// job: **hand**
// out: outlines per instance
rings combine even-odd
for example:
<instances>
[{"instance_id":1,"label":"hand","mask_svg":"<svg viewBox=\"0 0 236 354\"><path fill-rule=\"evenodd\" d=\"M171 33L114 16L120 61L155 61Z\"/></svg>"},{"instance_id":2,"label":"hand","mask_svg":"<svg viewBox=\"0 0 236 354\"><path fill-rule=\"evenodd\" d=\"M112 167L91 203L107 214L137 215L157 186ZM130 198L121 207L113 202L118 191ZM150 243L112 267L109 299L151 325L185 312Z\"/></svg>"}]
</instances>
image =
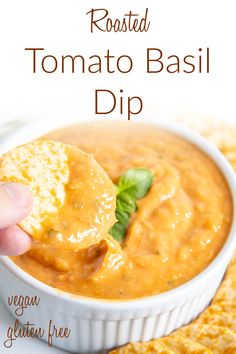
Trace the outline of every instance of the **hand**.
<instances>
[{"instance_id":1,"label":"hand","mask_svg":"<svg viewBox=\"0 0 236 354\"><path fill-rule=\"evenodd\" d=\"M33 202L32 195L28 187L22 184L18 183L2 183L0 186L0 255L19 255L24 253L30 248L31 244L31 237L21 230L16 224L27 216L30 212L32 208Z\"/></svg>"}]
</instances>

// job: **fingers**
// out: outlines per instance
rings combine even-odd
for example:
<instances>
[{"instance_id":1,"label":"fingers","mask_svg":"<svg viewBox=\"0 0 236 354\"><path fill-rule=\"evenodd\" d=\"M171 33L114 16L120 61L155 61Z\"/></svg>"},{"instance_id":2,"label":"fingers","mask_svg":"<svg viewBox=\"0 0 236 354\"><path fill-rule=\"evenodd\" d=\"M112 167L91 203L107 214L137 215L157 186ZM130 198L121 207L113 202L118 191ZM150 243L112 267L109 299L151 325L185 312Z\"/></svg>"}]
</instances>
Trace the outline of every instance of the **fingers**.
<instances>
[{"instance_id":1,"label":"fingers","mask_svg":"<svg viewBox=\"0 0 236 354\"><path fill-rule=\"evenodd\" d=\"M32 196L28 187L22 184L16 183L4 183L0 185L0 251L0 255L19 255L25 253L30 247L32 242L30 237L17 226L15 224L25 218L30 212L32 208L33 201Z\"/></svg>"},{"instance_id":2,"label":"fingers","mask_svg":"<svg viewBox=\"0 0 236 354\"><path fill-rule=\"evenodd\" d=\"M32 196L28 187L22 184L18 183L4 183L0 185L0 229L6 228L17 223L21 220L25 218L30 212L32 208L33 201Z\"/></svg>"},{"instance_id":3,"label":"fingers","mask_svg":"<svg viewBox=\"0 0 236 354\"><path fill-rule=\"evenodd\" d=\"M10 256L19 255L25 253L31 246L32 241L30 237L17 226L10 226L10 227L0 230L0 255L12 255Z\"/></svg>"}]
</instances>

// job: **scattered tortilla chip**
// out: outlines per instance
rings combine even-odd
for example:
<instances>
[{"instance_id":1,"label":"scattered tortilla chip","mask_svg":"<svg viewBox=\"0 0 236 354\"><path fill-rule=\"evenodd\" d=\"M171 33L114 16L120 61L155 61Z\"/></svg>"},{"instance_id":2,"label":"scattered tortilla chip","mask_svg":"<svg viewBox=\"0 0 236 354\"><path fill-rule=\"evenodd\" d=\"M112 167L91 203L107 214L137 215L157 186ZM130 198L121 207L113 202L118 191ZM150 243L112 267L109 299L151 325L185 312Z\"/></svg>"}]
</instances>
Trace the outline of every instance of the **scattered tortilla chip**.
<instances>
[{"instance_id":1,"label":"scattered tortilla chip","mask_svg":"<svg viewBox=\"0 0 236 354\"><path fill-rule=\"evenodd\" d=\"M158 354L156 353L165 354L175 354L175 352L170 349L163 343L158 341L159 340L156 340L145 343L131 343L127 345L120 348L114 350L109 353L110 354Z\"/></svg>"},{"instance_id":2,"label":"scattered tortilla chip","mask_svg":"<svg viewBox=\"0 0 236 354\"><path fill-rule=\"evenodd\" d=\"M229 122L218 120L213 119L215 118L203 117L198 117L198 119L192 119L189 117L183 118L177 120L188 126L202 135L208 140L216 146L225 156L229 161L236 171L236 125Z\"/></svg>"},{"instance_id":3,"label":"scattered tortilla chip","mask_svg":"<svg viewBox=\"0 0 236 354\"><path fill-rule=\"evenodd\" d=\"M236 264L236 252L235 252L230 264L230 266L234 266L232 265Z\"/></svg>"},{"instance_id":4,"label":"scattered tortilla chip","mask_svg":"<svg viewBox=\"0 0 236 354\"><path fill-rule=\"evenodd\" d=\"M182 354L186 353L191 354L211 354L212 352L211 350L198 343L197 343L182 336L176 336L178 335L174 336L170 336L160 339L159 341L165 344L169 348L174 351L174 353L178 354Z\"/></svg>"},{"instance_id":5,"label":"scattered tortilla chip","mask_svg":"<svg viewBox=\"0 0 236 354\"><path fill-rule=\"evenodd\" d=\"M232 275L232 277L236 277L236 264L234 258L231 263L229 265L227 269L226 276L225 274L225 279L230 278Z\"/></svg>"},{"instance_id":6,"label":"scattered tortilla chip","mask_svg":"<svg viewBox=\"0 0 236 354\"><path fill-rule=\"evenodd\" d=\"M204 134L206 138L216 145L219 150L221 151L231 164L234 169L236 170L236 132L235 127L229 126L231 127L223 127L219 128L214 131L210 131Z\"/></svg>"},{"instance_id":7,"label":"scattered tortilla chip","mask_svg":"<svg viewBox=\"0 0 236 354\"><path fill-rule=\"evenodd\" d=\"M152 354L161 353L169 353L182 354L186 353L193 354L211 354L212 352L211 350L195 342L180 336L170 336L162 338L155 340L153 340L147 343L132 343L118 349L112 351L110 354L137 354L148 353Z\"/></svg>"},{"instance_id":8,"label":"scattered tortilla chip","mask_svg":"<svg viewBox=\"0 0 236 354\"><path fill-rule=\"evenodd\" d=\"M213 300L213 303L224 301L231 302L236 300L236 269L235 265L232 265L228 270L226 274L225 278L221 284Z\"/></svg>"},{"instance_id":9,"label":"scattered tortilla chip","mask_svg":"<svg viewBox=\"0 0 236 354\"><path fill-rule=\"evenodd\" d=\"M213 304L214 303L222 301L233 302L236 298L236 254L235 254L229 266L228 267L225 277L220 286L213 300Z\"/></svg>"},{"instance_id":10,"label":"scattered tortilla chip","mask_svg":"<svg viewBox=\"0 0 236 354\"><path fill-rule=\"evenodd\" d=\"M91 246L101 241L115 222L116 192L112 182L100 165L95 160L92 155L86 153L73 146L51 141L36 141L18 147L2 156L0 163L0 180L7 182L19 182L29 185L34 197L34 205L31 214L19 223L20 227L34 238L58 248L75 249L77 250Z\"/></svg>"},{"instance_id":11,"label":"scattered tortilla chip","mask_svg":"<svg viewBox=\"0 0 236 354\"><path fill-rule=\"evenodd\" d=\"M221 354L236 354L236 334L232 331L223 327L211 325L194 323L178 330L172 335L184 336L190 340L195 341L208 348L214 353Z\"/></svg>"},{"instance_id":12,"label":"scattered tortilla chip","mask_svg":"<svg viewBox=\"0 0 236 354\"><path fill-rule=\"evenodd\" d=\"M203 312L203 313L195 322L203 324L206 324L219 326L227 328L233 331L234 332L236 332L236 312L215 312L214 306L210 306L207 310Z\"/></svg>"},{"instance_id":13,"label":"scattered tortilla chip","mask_svg":"<svg viewBox=\"0 0 236 354\"><path fill-rule=\"evenodd\" d=\"M236 312L236 302L234 301L220 301L218 302L214 302L210 307L212 310L213 308L214 313L229 312Z\"/></svg>"}]
</instances>

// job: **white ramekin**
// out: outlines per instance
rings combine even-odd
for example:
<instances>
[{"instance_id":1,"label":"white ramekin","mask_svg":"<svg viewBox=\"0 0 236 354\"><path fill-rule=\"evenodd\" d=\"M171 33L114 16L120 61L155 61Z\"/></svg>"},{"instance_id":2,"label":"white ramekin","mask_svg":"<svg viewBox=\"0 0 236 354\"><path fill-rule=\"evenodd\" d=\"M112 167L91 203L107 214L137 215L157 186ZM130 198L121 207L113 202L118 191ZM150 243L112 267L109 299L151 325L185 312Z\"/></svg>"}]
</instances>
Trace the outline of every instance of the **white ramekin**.
<instances>
[{"instance_id":1,"label":"white ramekin","mask_svg":"<svg viewBox=\"0 0 236 354\"><path fill-rule=\"evenodd\" d=\"M1 257L0 262L1 285L0 292L3 300L15 317L14 307L7 304L7 298L12 295L39 296L41 300L39 307L31 307L24 311L24 315L18 318L22 324L27 322L34 323L36 327L48 328L49 320L53 321L57 327L67 327L71 329L71 336L67 339L54 339L54 345L69 351L80 353L103 353L112 348L134 341L145 341L168 334L177 328L191 321L209 304L219 285L236 247L236 183L234 171L230 165L217 149L200 136L182 126L149 120L147 123L153 123L188 140L208 155L216 164L225 176L232 193L234 208L233 221L230 233L221 251L211 264L197 276L183 285L177 288L162 294L134 300L124 301L111 301L75 296L52 288L35 279L15 265L8 257ZM69 121L42 121L31 124L11 135L9 139L0 146L0 154L20 144L36 138L52 129L66 125ZM47 331L45 331L45 340L47 340Z\"/></svg>"}]
</instances>

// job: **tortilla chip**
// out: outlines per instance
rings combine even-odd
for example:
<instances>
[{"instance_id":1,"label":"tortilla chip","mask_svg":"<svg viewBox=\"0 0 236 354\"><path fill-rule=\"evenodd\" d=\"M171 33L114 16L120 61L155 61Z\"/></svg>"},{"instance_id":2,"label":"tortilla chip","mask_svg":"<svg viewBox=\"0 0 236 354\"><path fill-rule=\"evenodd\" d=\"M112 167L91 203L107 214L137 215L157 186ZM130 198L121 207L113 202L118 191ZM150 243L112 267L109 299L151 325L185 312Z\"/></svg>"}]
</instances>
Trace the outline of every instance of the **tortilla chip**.
<instances>
[{"instance_id":1,"label":"tortilla chip","mask_svg":"<svg viewBox=\"0 0 236 354\"><path fill-rule=\"evenodd\" d=\"M34 197L34 203L32 213L20 222L20 226L28 233L32 236L37 236L37 231L41 229L41 223L44 222L48 214L56 212L64 203L66 195L65 188L69 180L69 175L68 158L65 152L65 145L61 143L47 142L42 142L38 141L17 147L3 155L0 160L0 180L6 182L19 182L29 186Z\"/></svg>"},{"instance_id":2,"label":"tortilla chip","mask_svg":"<svg viewBox=\"0 0 236 354\"><path fill-rule=\"evenodd\" d=\"M214 302L210 307L212 310L213 308L214 313L229 312L236 312L236 302L234 301L220 301L218 302Z\"/></svg>"},{"instance_id":3,"label":"tortilla chip","mask_svg":"<svg viewBox=\"0 0 236 354\"><path fill-rule=\"evenodd\" d=\"M226 276L225 274L225 279L232 277L236 277L236 265L234 257L233 259L229 265L227 269Z\"/></svg>"},{"instance_id":4,"label":"tortilla chip","mask_svg":"<svg viewBox=\"0 0 236 354\"><path fill-rule=\"evenodd\" d=\"M235 252L233 257L230 263L230 266L234 266L232 265L236 264L236 252Z\"/></svg>"},{"instance_id":5,"label":"tortilla chip","mask_svg":"<svg viewBox=\"0 0 236 354\"><path fill-rule=\"evenodd\" d=\"M6 182L18 182L28 185L34 197L34 203L32 211L24 220L20 221L19 226L33 238L57 248L77 250L86 248L96 244L104 239L115 222L116 192L113 183L102 168L91 155L84 152L73 146L54 141L36 141L17 147L3 155L0 160L0 180Z\"/></svg>"},{"instance_id":6,"label":"tortilla chip","mask_svg":"<svg viewBox=\"0 0 236 354\"><path fill-rule=\"evenodd\" d=\"M146 343L131 343L127 345L109 352L109 354L158 354L156 353L165 354L175 354L175 352L168 348L165 344L158 340L154 340Z\"/></svg>"},{"instance_id":7,"label":"tortilla chip","mask_svg":"<svg viewBox=\"0 0 236 354\"><path fill-rule=\"evenodd\" d=\"M197 320L195 323L197 322L197 323L213 325L224 327L236 332L236 312L216 312L214 308L214 306L210 306Z\"/></svg>"},{"instance_id":8,"label":"tortilla chip","mask_svg":"<svg viewBox=\"0 0 236 354\"><path fill-rule=\"evenodd\" d=\"M216 145L219 150L221 151L231 164L234 169L236 170L236 132L235 127L229 126L231 127L222 127L221 129L217 129L213 132L208 132L204 134L206 138Z\"/></svg>"},{"instance_id":9,"label":"tortilla chip","mask_svg":"<svg viewBox=\"0 0 236 354\"><path fill-rule=\"evenodd\" d=\"M225 156L229 161L236 171L236 128L235 124L219 120L216 120L213 118L200 117L196 120L188 117L179 119L177 120L188 126L202 135L208 140L216 146Z\"/></svg>"},{"instance_id":10,"label":"tortilla chip","mask_svg":"<svg viewBox=\"0 0 236 354\"><path fill-rule=\"evenodd\" d=\"M234 264L230 266L226 274L226 276L219 288L213 300L213 304L214 303L221 301L227 301L231 302L235 300L236 300L236 268L235 264Z\"/></svg>"},{"instance_id":11,"label":"tortilla chip","mask_svg":"<svg viewBox=\"0 0 236 354\"><path fill-rule=\"evenodd\" d=\"M193 324L187 326L180 329L173 334L175 336L177 335L184 336L189 339L197 342L211 350L213 353L222 354L236 354L236 334L232 331L226 328L218 326L203 324L199 324L194 322Z\"/></svg>"},{"instance_id":12,"label":"tortilla chip","mask_svg":"<svg viewBox=\"0 0 236 354\"><path fill-rule=\"evenodd\" d=\"M166 345L177 354L182 354L186 353L191 354L208 354L212 353L212 351L206 347L200 344L186 338L182 336L176 336L169 336L158 340Z\"/></svg>"}]
</instances>

